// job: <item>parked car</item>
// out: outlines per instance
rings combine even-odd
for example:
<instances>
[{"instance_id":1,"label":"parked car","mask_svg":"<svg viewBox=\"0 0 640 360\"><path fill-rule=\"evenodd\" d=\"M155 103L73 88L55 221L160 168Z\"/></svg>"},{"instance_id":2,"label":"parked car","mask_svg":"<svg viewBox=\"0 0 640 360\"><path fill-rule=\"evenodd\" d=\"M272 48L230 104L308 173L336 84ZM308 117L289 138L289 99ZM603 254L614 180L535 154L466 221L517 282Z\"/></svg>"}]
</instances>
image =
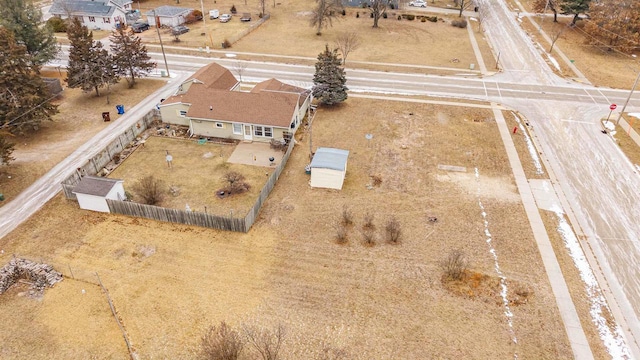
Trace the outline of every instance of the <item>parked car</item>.
<instances>
[{"instance_id":1,"label":"parked car","mask_svg":"<svg viewBox=\"0 0 640 360\"><path fill-rule=\"evenodd\" d=\"M135 22L130 26L132 30L132 31L136 33L140 33L149 29L150 27L150 25L148 23L144 22Z\"/></svg>"},{"instance_id":2,"label":"parked car","mask_svg":"<svg viewBox=\"0 0 640 360\"><path fill-rule=\"evenodd\" d=\"M214 10L210 10L209 13L210 20L217 19L219 16L219 10L215 9Z\"/></svg>"},{"instance_id":3,"label":"parked car","mask_svg":"<svg viewBox=\"0 0 640 360\"><path fill-rule=\"evenodd\" d=\"M179 35L186 33L189 31L189 28L183 25L178 25L180 26L175 26L171 28L171 31L172 35L176 36Z\"/></svg>"},{"instance_id":4,"label":"parked car","mask_svg":"<svg viewBox=\"0 0 640 360\"><path fill-rule=\"evenodd\" d=\"M414 0L409 3L410 6L419 7L423 7L423 8L427 6L427 5L426 1L422 0Z\"/></svg>"},{"instance_id":5,"label":"parked car","mask_svg":"<svg viewBox=\"0 0 640 360\"><path fill-rule=\"evenodd\" d=\"M240 20L244 22L246 22L251 21L251 17L250 13L243 13L243 14Z\"/></svg>"},{"instance_id":6,"label":"parked car","mask_svg":"<svg viewBox=\"0 0 640 360\"><path fill-rule=\"evenodd\" d=\"M232 17L230 14L222 14L220 17L220 22L225 23L230 21Z\"/></svg>"}]
</instances>

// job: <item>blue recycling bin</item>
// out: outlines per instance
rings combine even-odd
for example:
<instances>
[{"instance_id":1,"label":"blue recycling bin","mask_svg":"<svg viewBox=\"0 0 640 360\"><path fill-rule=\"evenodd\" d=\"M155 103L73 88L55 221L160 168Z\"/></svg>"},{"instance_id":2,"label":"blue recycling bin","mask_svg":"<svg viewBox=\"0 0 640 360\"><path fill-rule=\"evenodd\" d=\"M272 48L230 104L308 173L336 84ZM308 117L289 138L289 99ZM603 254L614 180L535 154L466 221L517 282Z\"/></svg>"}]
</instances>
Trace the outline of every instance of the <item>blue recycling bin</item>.
<instances>
[{"instance_id":1,"label":"blue recycling bin","mask_svg":"<svg viewBox=\"0 0 640 360\"><path fill-rule=\"evenodd\" d=\"M124 106L125 105L116 105L117 113L120 114L120 115L125 113Z\"/></svg>"}]
</instances>

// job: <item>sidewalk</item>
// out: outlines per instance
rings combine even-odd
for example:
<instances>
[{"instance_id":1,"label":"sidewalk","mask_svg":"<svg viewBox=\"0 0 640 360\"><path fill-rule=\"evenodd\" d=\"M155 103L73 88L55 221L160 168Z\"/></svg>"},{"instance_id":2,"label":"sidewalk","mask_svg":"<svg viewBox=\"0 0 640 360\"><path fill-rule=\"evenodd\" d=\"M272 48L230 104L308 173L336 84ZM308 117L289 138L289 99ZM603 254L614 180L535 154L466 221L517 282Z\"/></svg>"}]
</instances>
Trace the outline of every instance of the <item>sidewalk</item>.
<instances>
[{"instance_id":1,"label":"sidewalk","mask_svg":"<svg viewBox=\"0 0 640 360\"><path fill-rule=\"evenodd\" d=\"M594 358L566 283L546 230L533 196L531 188L525 174L505 120L496 103L492 103L494 115L512 168L516 184L526 213L546 271L573 353L575 359L589 360Z\"/></svg>"}]
</instances>

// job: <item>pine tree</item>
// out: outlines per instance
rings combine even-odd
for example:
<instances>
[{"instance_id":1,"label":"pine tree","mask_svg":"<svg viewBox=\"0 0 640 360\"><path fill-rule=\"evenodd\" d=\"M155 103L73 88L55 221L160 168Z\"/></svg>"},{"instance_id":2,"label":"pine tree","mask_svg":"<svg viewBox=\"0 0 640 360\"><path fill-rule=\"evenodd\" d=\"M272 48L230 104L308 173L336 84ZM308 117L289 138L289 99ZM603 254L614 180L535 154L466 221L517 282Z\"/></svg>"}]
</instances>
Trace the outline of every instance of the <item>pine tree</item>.
<instances>
[{"instance_id":1,"label":"pine tree","mask_svg":"<svg viewBox=\"0 0 640 360\"><path fill-rule=\"evenodd\" d=\"M319 54L317 63L315 65L314 86L312 91L314 97L318 98L322 105L333 105L341 103L347 99L346 75L344 70L341 66L341 60L338 55L338 49L330 50L327 44L325 51Z\"/></svg>"},{"instance_id":2,"label":"pine tree","mask_svg":"<svg viewBox=\"0 0 640 360\"><path fill-rule=\"evenodd\" d=\"M578 15L586 13L590 10L589 9L590 0L563 0L559 3L562 14L569 15L574 15L573 19L572 24L574 24L580 19Z\"/></svg>"},{"instance_id":3,"label":"pine tree","mask_svg":"<svg viewBox=\"0 0 640 360\"><path fill-rule=\"evenodd\" d=\"M21 134L37 129L39 124L43 120L50 120L57 111L57 106L50 103L48 88L39 75L39 67L32 62L25 46L17 42L12 32L0 25L0 132L7 132Z\"/></svg>"},{"instance_id":4,"label":"pine tree","mask_svg":"<svg viewBox=\"0 0 640 360\"><path fill-rule=\"evenodd\" d=\"M34 65L40 66L55 58L59 50L57 43L52 30L46 26L39 26L42 19L42 11L31 2L25 3L25 0L0 0L0 24L13 33L17 42L25 45L31 61Z\"/></svg>"},{"instance_id":5,"label":"pine tree","mask_svg":"<svg viewBox=\"0 0 640 360\"><path fill-rule=\"evenodd\" d=\"M117 83L119 79L112 56L104 49L101 42L93 40L93 34L89 31L87 27L81 24L78 18L74 18L68 30L68 35L70 42L69 59L67 71L67 83L70 88L81 88L84 92L95 91L96 96L100 96L99 88Z\"/></svg>"},{"instance_id":6,"label":"pine tree","mask_svg":"<svg viewBox=\"0 0 640 360\"><path fill-rule=\"evenodd\" d=\"M129 88L134 87L136 77L139 78L147 74L156 67L156 63L151 61L151 58L148 56L146 47L141 41L140 37L137 36L125 26L121 26L118 30L113 31L110 38L111 42L111 53L114 54L114 63L116 67L118 75L126 78Z\"/></svg>"},{"instance_id":7,"label":"pine tree","mask_svg":"<svg viewBox=\"0 0 640 360\"><path fill-rule=\"evenodd\" d=\"M4 165L8 165L11 161L16 160L12 157L12 153L14 150L14 144L5 139L4 137L0 136L0 166Z\"/></svg>"}]
</instances>

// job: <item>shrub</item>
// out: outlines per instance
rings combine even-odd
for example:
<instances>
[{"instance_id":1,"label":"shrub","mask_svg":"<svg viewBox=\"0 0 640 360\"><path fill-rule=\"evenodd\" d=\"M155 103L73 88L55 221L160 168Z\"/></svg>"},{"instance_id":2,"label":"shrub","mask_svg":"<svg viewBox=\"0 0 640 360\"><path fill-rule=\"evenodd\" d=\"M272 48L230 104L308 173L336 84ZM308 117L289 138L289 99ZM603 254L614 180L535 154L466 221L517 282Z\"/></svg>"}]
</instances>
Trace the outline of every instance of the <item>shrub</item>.
<instances>
[{"instance_id":1,"label":"shrub","mask_svg":"<svg viewBox=\"0 0 640 360\"><path fill-rule=\"evenodd\" d=\"M346 226L342 223L338 223L336 227L336 242L339 244L343 244L347 243L348 240L347 235L347 230Z\"/></svg>"},{"instance_id":2,"label":"shrub","mask_svg":"<svg viewBox=\"0 0 640 360\"><path fill-rule=\"evenodd\" d=\"M386 18L384 19L388 18L388 16L386 12L384 13L383 14L383 18Z\"/></svg>"},{"instance_id":3,"label":"shrub","mask_svg":"<svg viewBox=\"0 0 640 360\"><path fill-rule=\"evenodd\" d=\"M202 338L201 342L202 358L209 360L237 360L244 346L244 342L240 334L235 330L230 327L223 321L218 327L214 326L210 327L207 332Z\"/></svg>"},{"instance_id":4,"label":"shrub","mask_svg":"<svg viewBox=\"0 0 640 360\"><path fill-rule=\"evenodd\" d=\"M424 17L422 17L420 21L421 22L426 22L426 18Z\"/></svg>"},{"instance_id":5,"label":"shrub","mask_svg":"<svg viewBox=\"0 0 640 360\"><path fill-rule=\"evenodd\" d=\"M397 17L398 20L401 20L402 18L401 14L400 16L399 14Z\"/></svg>"},{"instance_id":6,"label":"shrub","mask_svg":"<svg viewBox=\"0 0 640 360\"><path fill-rule=\"evenodd\" d=\"M395 5L392 3L389 4L390 8L391 9L393 9L391 10L395 9Z\"/></svg>"},{"instance_id":7,"label":"shrub","mask_svg":"<svg viewBox=\"0 0 640 360\"><path fill-rule=\"evenodd\" d=\"M346 10L344 9L342 9L342 16L346 16Z\"/></svg>"},{"instance_id":8,"label":"shrub","mask_svg":"<svg viewBox=\"0 0 640 360\"><path fill-rule=\"evenodd\" d=\"M451 24L456 27L461 28L466 28L467 26L467 21L464 19L455 19L457 20L453 20Z\"/></svg>"},{"instance_id":9,"label":"shrub","mask_svg":"<svg viewBox=\"0 0 640 360\"><path fill-rule=\"evenodd\" d=\"M359 12L356 13L356 18L359 18L360 16Z\"/></svg>"},{"instance_id":10,"label":"shrub","mask_svg":"<svg viewBox=\"0 0 640 360\"><path fill-rule=\"evenodd\" d=\"M249 190L251 186L244 181L245 177L241 174L232 170L231 172L226 173L223 177L224 180L229 183L229 184L225 191L231 194L237 194L245 192Z\"/></svg>"},{"instance_id":11,"label":"shrub","mask_svg":"<svg viewBox=\"0 0 640 360\"><path fill-rule=\"evenodd\" d=\"M58 17L50 17L52 18L48 19L46 23L53 31L54 32L58 33L63 32L67 32L67 22L64 20Z\"/></svg>"},{"instance_id":12,"label":"shrub","mask_svg":"<svg viewBox=\"0 0 640 360\"><path fill-rule=\"evenodd\" d=\"M229 48L231 47L231 43L226 39L222 42L222 48Z\"/></svg>"},{"instance_id":13,"label":"shrub","mask_svg":"<svg viewBox=\"0 0 640 360\"><path fill-rule=\"evenodd\" d=\"M236 9L235 5L232 5L231 9L230 7L230 11L232 14L236 14L237 13L237 9Z\"/></svg>"},{"instance_id":14,"label":"shrub","mask_svg":"<svg viewBox=\"0 0 640 360\"><path fill-rule=\"evenodd\" d=\"M371 213L367 212L364 217L364 220L363 229L368 229L375 230L375 226L373 222L374 220L374 215Z\"/></svg>"},{"instance_id":15,"label":"shrub","mask_svg":"<svg viewBox=\"0 0 640 360\"><path fill-rule=\"evenodd\" d=\"M361 232L365 245L370 246L374 246L376 241L375 240L375 233L373 229L371 228L364 228Z\"/></svg>"},{"instance_id":16,"label":"shrub","mask_svg":"<svg viewBox=\"0 0 640 360\"><path fill-rule=\"evenodd\" d=\"M353 214L351 210L345 206L343 209L341 217L341 223L346 226L349 226L353 224Z\"/></svg>"},{"instance_id":17,"label":"shrub","mask_svg":"<svg viewBox=\"0 0 640 360\"><path fill-rule=\"evenodd\" d=\"M392 217L392 218L388 220L385 227L385 231L388 243L397 243L400 241L401 233L401 226L398 220L394 217Z\"/></svg>"},{"instance_id":18,"label":"shrub","mask_svg":"<svg viewBox=\"0 0 640 360\"><path fill-rule=\"evenodd\" d=\"M463 252L459 250L453 250L445 259L441 261L440 265L443 270L445 277L450 280L462 280L467 270L468 264L467 260Z\"/></svg>"},{"instance_id":19,"label":"shrub","mask_svg":"<svg viewBox=\"0 0 640 360\"><path fill-rule=\"evenodd\" d=\"M164 199L163 185L162 181L151 175L142 179L135 185L134 185L133 189L141 199L142 203L150 205L155 205L160 203Z\"/></svg>"},{"instance_id":20,"label":"shrub","mask_svg":"<svg viewBox=\"0 0 640 360\"><path fill-rule=\"evenodd\" d=\"M373 12L370 13L370 18L373 18L374 16Z\"/></svg>"},{"instance_id":21,"label":"shrub","mask_svg":"<svg viewBox=\"0 0 640 360\"><path fill-rule=\"evenodd\" d=\"M427 18L427 20L429 20L431 22L436 23L438 21L438 17L436 16L429 16L425 18Z\"/></svg>"},{"instance_id":22,"label":"shrub","mask_svg":"<svg viewBox=\"0 0 640 360\"><path fill-rule=\"evenodd\" d=\"M410 20L411 21L415 19L415 15L411 14L409 14L406 16L407 20Z\"/></svg>"}]
</instances>

